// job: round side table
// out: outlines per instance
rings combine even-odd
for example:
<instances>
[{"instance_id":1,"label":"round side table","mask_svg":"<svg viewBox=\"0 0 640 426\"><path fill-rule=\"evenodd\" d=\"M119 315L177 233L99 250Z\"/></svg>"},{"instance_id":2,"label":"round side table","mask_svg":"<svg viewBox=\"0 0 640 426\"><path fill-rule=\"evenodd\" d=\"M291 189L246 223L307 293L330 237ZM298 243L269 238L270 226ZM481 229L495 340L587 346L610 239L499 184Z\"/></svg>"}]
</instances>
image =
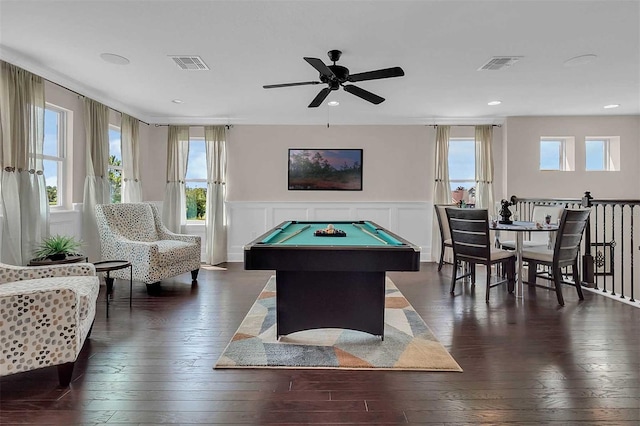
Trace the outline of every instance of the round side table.
<instances>
[{"instance_id":1,"label":"round side table","mask_svg":"<svg viewBox=\"0 0 640 426\"><path fill-rule=\"evenodd\" d=\"M114 279L110 277L110 272L116 270L127 268L130 268L130 289L129 306L131 309L132 301L132 266L131 262L124 260L110 260L106 261L100 261L93 263L97 272L106 272L105 280L106 286L106 316L109 317L109 299L113 290Z\"/></svg>"}]
</instances>

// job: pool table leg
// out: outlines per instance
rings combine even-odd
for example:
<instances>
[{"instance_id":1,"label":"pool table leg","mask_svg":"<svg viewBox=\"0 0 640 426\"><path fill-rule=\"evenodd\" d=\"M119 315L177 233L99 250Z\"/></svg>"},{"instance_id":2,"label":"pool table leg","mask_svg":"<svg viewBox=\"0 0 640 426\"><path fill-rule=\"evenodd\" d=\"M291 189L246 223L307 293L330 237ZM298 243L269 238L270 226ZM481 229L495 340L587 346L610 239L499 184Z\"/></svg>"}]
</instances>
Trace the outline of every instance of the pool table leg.
<instances>
[{"instance_id":1,"label":"pool table leg","mask_svg":"<svg viewBox=\"0 0 640 426\"><path fill-rule=\"evenodd\" d=\"M366 332L384 338L385 272L333 271L276 271L276 293L277 337L298 331L321 328L343 328Z\"/></svg>"}]
</instances>

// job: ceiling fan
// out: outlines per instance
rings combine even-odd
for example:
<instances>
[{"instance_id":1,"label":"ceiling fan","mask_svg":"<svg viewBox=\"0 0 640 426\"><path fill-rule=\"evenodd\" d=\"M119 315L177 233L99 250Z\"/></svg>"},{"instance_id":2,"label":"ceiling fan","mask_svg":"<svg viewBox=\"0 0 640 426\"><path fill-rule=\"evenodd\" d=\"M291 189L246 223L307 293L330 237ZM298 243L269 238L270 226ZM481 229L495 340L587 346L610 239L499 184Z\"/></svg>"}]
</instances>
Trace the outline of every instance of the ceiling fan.
<instances>
[{"instance_id":1,"label":"ceiling fan","mask_svg":"<svg viewBox=\"0 0 640 426\"><path fill-rule=\"evenodd\" d=\"M329 58L333 63L333 65L327 65L321 60L317 58L304 57L304 59L320 73L319 77L320 81L311 81L291 83L264 85L264 89L306 85L327 84L326 88L322 89L309 105L308 108L315 108L322 104L331 91L337 90L342 86L345 91L361 98L376 105L382 103L385 99L373 93L348 83L371 80L404 76L404 71L399 67L395 67L353 74L350 74L347 68L336 64L342 53L340 50L330 50L328 53Z\"/></svg>"}]
</instances>

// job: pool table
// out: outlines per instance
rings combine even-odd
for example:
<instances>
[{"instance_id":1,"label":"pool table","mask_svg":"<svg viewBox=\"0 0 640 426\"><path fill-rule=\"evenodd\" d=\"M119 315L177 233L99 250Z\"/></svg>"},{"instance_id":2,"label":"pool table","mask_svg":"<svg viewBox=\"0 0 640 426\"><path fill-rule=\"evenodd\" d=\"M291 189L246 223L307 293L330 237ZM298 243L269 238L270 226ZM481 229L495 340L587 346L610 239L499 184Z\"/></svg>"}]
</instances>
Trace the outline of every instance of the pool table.
<instances>
[{"instance_id":1,"label":"pool table","mask_svg":"<svg viewBox=\"0 0 640 426\"><path fill-rule=\"evenodd\" d=\"M246 270L276 270L276 311L277 337L304 330L322 328L342 328L362 331L384 338L385 271L420 271L420 249L406 240L370 221L328 222L302 221L286 221L265 233L244 247L244 264ZM330 224L338 231L344 232L345 236L316 236L316 232L322 233L328 229Z\"/></svg>"}]
</instances>

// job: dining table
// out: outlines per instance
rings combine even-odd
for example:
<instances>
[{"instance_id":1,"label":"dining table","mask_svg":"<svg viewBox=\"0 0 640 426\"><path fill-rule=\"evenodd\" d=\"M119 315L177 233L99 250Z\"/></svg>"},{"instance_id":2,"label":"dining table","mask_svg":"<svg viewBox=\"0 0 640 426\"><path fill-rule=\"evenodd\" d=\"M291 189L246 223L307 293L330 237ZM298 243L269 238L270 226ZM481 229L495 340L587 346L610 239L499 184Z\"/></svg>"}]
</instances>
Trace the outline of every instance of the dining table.
<instances>
[{"instance_id":1,"label":"dining table","mask_svg":"<svg viewBox=\"0 0 640 426\"><path fill-rule=\"evenodd\" d=\"M514 232L516 237L515 239L516 243L515 247L516 257L516 298L523 298L524 293L523 288L524 281L523 278L523 243L525 233L532 232L557 232L559 227L558 224L552 223L548 224L525 221L512 221L512 223L500 223L500 221L491 221L489 225L491 229L498 231L507 231Z\"/></svg>"}]
</instances>

